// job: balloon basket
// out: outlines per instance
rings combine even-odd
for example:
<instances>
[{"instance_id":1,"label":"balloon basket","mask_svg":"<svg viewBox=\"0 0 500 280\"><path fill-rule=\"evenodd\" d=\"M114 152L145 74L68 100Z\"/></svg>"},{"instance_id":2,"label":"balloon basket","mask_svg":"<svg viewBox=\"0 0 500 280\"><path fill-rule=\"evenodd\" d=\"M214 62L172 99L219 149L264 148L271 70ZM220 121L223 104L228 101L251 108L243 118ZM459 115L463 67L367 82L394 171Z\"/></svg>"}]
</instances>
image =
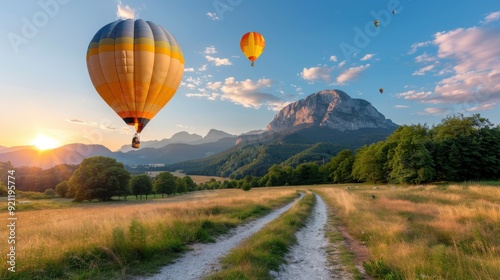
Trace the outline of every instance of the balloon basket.
<instances>
[{"instance_id":1,"label":"balloon basket","mask_svg":"<svg viewBox=\"0 0 500 280\"><path fill-rule=\"evenodd\" d=\"M140 146L140 142L139 135L137 134L133 137L132 142L132 148L138 149Z\"/></svg>"}]
</instances>

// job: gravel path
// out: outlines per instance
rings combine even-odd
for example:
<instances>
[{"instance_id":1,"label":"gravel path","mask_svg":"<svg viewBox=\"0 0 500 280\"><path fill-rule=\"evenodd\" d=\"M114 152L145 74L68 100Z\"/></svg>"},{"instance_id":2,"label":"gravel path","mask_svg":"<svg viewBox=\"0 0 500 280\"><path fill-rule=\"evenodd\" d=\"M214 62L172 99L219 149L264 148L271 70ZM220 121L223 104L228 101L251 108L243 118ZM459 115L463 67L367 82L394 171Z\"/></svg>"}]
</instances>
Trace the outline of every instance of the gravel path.
<instances>
[{"instance_id":1,"label":"gravel path","mask_svg":"<svg viewBox=\"0 0 500 280\"><path fill-rule=\"evenodd\" d=\"M215 243L198 243L191 246L192 250L187 252L175 262L162 268L160 273L151 277L136 277L133 279L162 280L168 279L183 280L201 279L204 276L209 274L219 269L219 258L223 256L242 241L258 231L264 226L278 217L292 207L292 205L304 196L300 193L300 197L293 202L265 216L238 227L229 233L218 238Z\"/></svg>"},{"instance_id":2,"label":"gravel path","mask_svg":"<svg viewBox=\"0 0 500 280\"><path fill-rule=\"evenodd\" d=\"M286 257L287 263L281 266L279 272L272 272L273 276L278 280L305 279L311 280L320 279L342 279L343 277L333 274L333 267L331 267L327 259L327 254L326 250L329 244L327 237L325 235L325 226L327 222L327 213L325 204L320 196L315 193L316 202L312 213L306 225L295 234L299 243L294 246Z\"/></svg>"}]
</instances>

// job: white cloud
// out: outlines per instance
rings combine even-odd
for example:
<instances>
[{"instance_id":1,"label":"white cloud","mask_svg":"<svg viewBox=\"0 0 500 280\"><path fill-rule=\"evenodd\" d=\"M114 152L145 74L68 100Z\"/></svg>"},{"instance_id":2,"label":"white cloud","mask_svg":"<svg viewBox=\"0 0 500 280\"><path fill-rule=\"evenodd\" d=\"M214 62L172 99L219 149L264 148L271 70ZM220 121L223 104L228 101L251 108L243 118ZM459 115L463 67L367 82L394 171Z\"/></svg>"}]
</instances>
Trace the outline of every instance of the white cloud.
<instances>
[{"instance_id":1,"label":"white cloud","mask_svg":"<svg viewBox=\"0 0 500 280\"><path fill-rule=\"evenodd\" d=\"M438 58L442 60L448 61L453 65L452 70L448 77L441 79L435 88L435 96L428 102L433 103L489 103L500 100L500 47L500 27L473 27L465 29L461 28L445 32L435 33L434 43L438 48Z\"/></svg>"},{"instance_id":2,"label":"white cloud","mask_svg":"<svg viewBox=\"0 0 500 280\"><path fill-rule=\"evenodd\" d=\"M415 58L415 62L419 63L430 62L436 61L437 58L432 56L425 52L423 54L418 56Z\"/></svg>"},{"instance_id":3,"label":"white cloud","mask_svg":"<svg viewBox=\"0 0 500 280\"><path fill-rule=\"evenodd\" d=\"M416 52L417 49L428 45L432 43L431 41L424 41L426 42L422 42L416 43L411 46L409 52L408 50L408 54L410 54L410 55Z\"/></svg>"},{"instance_id":4,"label":"white cloud","mask_svg":"<svg viewBox=\"0 0 500 280\"><path fill-rule=\"evenodd\" d=\"M225 58L212 57L212 56L207 55L204 57L208 60L207 61L213 62L216 66L231 65L232 65L231 61L229 59Z\"/></svg>"},{"instance_id":5,"label":"white cloud","mask_svg":"<svg viewBox=\"0 0 500 280\"><path fill-rule=\"evenodd\" d=\"M425 112L420 112L416 114L423 115L441 116L442 116L447 114L449 111L449 109L447 108L427 108L423 111Z\"/></svg>"},{"instance_id":6,"label":"white cloud","mask_svg":"<svg viewBox=\"0 0 500 280\"><path fill-rule=\"evenodd\" d=\"M420 75L418 76L425 75L425 72L431 71L434 67L434 65L429 65L427 66L426 66L416 71L412 74L413 76Z\"/></svg>"},{"instance_id":7,"label":"white cloud","mask_svg":"<svg viewBox=\"0 0 500 280\"><path fill-rule=\"evenodd\" d=\"M484 23L487 23L498 20L500 19L500 11L495 11L497 12L493 12L489 14L485 17Z\"/></svg>"},{"instance_id":8,"label":"white cloud","mask_svg":"<svg viewBox=\"0 0 500 280\"><path fill-rule=\"evenodd\" d=\"M203 53L206 54L213 54L217 53L217 51L214 46L208 46L210 47L206 47Z\"/></svg>"},{"instance_id":9,"label":"white cloud","mask_svg":"<svg viewBox=\"0 0 500 280\"><path fill-rule=\"evenodd\" d=\"M338 67L340 68L344 66L346 64L346 60L343 60L343 61L339 63Z\"/></svg>"},{"instance_id":10,"label":"white cloud","mask_svg":"<svg viewBox=\"0 0 500 280\"><path fill-rule=\"evenodd\" d=\"M118 19L135 19L136 17L136 10L131 8L129 5L124 5L123 6L122 1L118 1L117 5L117 9L116 16Z\"/></svg>"},{"instance_id":11,"label":"white cloud","mask_svg":"<svg viewBox=\"0 0 500 280\"><path fill-rule=\"evenodd\" d=\"M249 108L259 108L262 106L266 106L270 109L277 111L285 106L290 102L287 102L278 97L268 93L263 92L265 88L269 88L273 82L269 79L261 79L254 81L248 79L241 81L237 81L233 76L225 79L224 83L220 89L223 94L221 97L222 100L229 100L234 103Z\"/></svg>"},{"instance_id":12,"label":"white cloud","mask_svg":"<svg viewBox=\"0 0 500 280\"><path fill-rule=\"evenodd\" d=\"M185 67L184 72L194 72L194 68L186 68Z\"/></svg>"},{"instance_id":13,"label":"white cloud","mask_svg":"<svg viewBox=\"0 0 500 280\"><path fill-rule=\"evenodd\" d=\"M405 92L396 94L395 96L398 98L403 98L407 100L425 100L429 95L430 97L431 93L430 91L425 92L423 91L418 92L414 90L410 90Z\"/></svg>"},{"instance_id":14,"label":"white cloud","mask_svg":"<svg viewBox=\"0 0 500 280\"><path fill-rule=\"evenodd\" d=\"M343 84L348 81L357 79L363 71L367 70L370 66L370 64L365 64L367 65L356 66L358 67L352 67L346 70L337 77L336 82L339 84Z\"/></svg>"},{"instance_id":15,"label":"white cloud","mask_svg":"<svg viewBox=\"0 0 500 280\"><path fill-rule=\"evenodd\" d=\"M410 107L406 105L405 105L395 105L394 108L399 109L405 109Z\"/></svg>"},{"instance_id":16,"label":"white cloud","mask_svg":"<svg viewBox=\"0 0 500 280\"><path fill-rule=\"evenodd\" d=\"M337 57L333 55L331 56L330 56L329 60L333 62L336 62L337 61Z\"/></svg>"},{"instance_id":17,"label":"white cloud","mask_svg":"<svg viewBox=\"0 0 500 280\"><path fill-rule=\"evenodd\" d=\"M207 12L206 14L208 17L209 18L215 21L221 20L220 19L214 11L214 13L210 12Z\"/></svg>"},{"instance_id":18,"label":"white cloud","mask_svg":"<svg viewBox=\"0 0 500 280\"><path fill-rule=\"evenodd\" d=\"M322 81L329 82L331 78L330 73L333 69L329 67L325 66L318 66L320 67L303 68L303 70L300 74L300 75L304 80L313 81Z\"/></svg>"},{"instance_id":19,"label":"white cloud","mask_svg":"<svg viewBox=\"0 0 500 280\"><path fill-rule=\"evenodd\" d=\"M222 86L222 82L218 81L219 82L211 82L207 83L206 87L212 90L217 90Z\"/></svg>"},{"instance_id":20,"label":"white cloud","mask_svg":"<svg viewBox=\"0 0 500 280\"><path fill-rule=\"evenodd\" d=\"M199 68L198 67L198 71L201 71L202 72L207 70L207 66L209 65L205 64L203 65Z\"/></svg>"},{"instance_id":21,"label":"white cloud","mask_svg":"<svg viewBox=\"0 0 500 280\"><path fill-rule=\"evenodd\" d=\"M197 85L198 87L201 83L202 82L200 77L195 78L191 76L187 78L186 81L187 83L191 83Z\"/></svg>"},{"instance_id":22,"label":"white cloud","mask_svg":"<svg viewBox=\"0 0 500 280\"><path fill-rule=\"evenodd\" d=\"M495 107L496 105L496 103L486 103L484 104L480 104L482 105L472 107L467 109L467 111L472 112L476 111L480 111L489 110Z\"/></svg>"},{"instance_id":23,"label":"white cloud","mask_svg":"<svg viewBox=\"0 0 500 280\"><path fill-rule=\"evenodd\" d=\"M367 54L360 59L362 61L370 60L375 55L376 54Z\"/></svg>"}]
</instances>

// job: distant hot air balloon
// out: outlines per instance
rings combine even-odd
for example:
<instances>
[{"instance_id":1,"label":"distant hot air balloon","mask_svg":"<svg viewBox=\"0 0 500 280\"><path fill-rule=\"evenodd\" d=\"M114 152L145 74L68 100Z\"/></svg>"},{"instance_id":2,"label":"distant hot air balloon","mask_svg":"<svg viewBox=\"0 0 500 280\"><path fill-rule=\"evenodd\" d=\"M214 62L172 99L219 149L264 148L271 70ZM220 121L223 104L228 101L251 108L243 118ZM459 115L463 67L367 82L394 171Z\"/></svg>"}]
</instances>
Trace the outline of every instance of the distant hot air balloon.
<instances>
[{"instance_id":1,"label":"distant hot air balloon","mask_svg":"<svg viewBox=\"0 0 500 280\"><path fill-rule=\"evenodd\" d=\"M166 29L150 21L126 19L114 21L104 26L95 34L88 47L86 58L88 71L92 82L96 90L108 105L124 120L126 124L134 126L136 131L132 144L135 149L139 147L139 134L153 117L165 106L175 93L183 76L184 68L184 59L182 51L176 40Z\"/></svg>"},{"instance_id":2,"label":"distant hot air balloon","mask_svg":"<svg viewBox=\"0 0 500 280\"><path fill-rule=\"evenodd\" d=\"M394 15L398 12L396 10L392 10L392 14Z\"/></svg>"},{"instance_id":3,"label":"distant hot air balloon","mask_svg":"<svg viewBox=\"0 0 500 280\"><path fill-rule=\"evenodd\" d=\"M374 22L374 26L377 27L380 25L380 21L379 20L375 20Z\"/></svg>"},{"instance_id":4,"label":"distant hot air balloon","mask_svg":"<svg viewBox=\"0 0 500 280\"><path fill-rule=\"evenodd\" d=\"M254 63L257 58L261 55L265 47L265 41L263 36L257 32L249 32L245 34L241 37L240 43L240 47L242 51L248 59L252 62L250 66L254 66Z\"/></svg>"},{"instance_id":5,"label":"distant hot air balloon","mask_svg":"<svg viewBox=\"0 0 500 280\"><path fill-rule=\"evenodd\" d=\"M383 88L380 88L379 91L381 94L385 91L384 90Z\"/></svg>"}]
</instances>

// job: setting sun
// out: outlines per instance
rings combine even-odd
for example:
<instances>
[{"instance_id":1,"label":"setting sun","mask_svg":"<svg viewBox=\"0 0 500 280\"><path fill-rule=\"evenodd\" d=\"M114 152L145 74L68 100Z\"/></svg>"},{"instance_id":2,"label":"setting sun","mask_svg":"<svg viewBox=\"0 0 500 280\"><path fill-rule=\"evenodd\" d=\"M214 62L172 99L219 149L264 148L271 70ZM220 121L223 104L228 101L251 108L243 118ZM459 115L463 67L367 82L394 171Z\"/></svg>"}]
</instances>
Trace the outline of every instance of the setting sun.
<instances>
[{"instance_id":1,"label":"setting sun","mask_svg":"<svg viewBox=\"0 0 500 280\"><path fill-rule=\"evenodd\" d=\"M36 139L33 140L33 145L40 150L54 149L55 148L59 146L59 141L53 138L43 135L38 135Z\"/></svg>"}]
</instances>

